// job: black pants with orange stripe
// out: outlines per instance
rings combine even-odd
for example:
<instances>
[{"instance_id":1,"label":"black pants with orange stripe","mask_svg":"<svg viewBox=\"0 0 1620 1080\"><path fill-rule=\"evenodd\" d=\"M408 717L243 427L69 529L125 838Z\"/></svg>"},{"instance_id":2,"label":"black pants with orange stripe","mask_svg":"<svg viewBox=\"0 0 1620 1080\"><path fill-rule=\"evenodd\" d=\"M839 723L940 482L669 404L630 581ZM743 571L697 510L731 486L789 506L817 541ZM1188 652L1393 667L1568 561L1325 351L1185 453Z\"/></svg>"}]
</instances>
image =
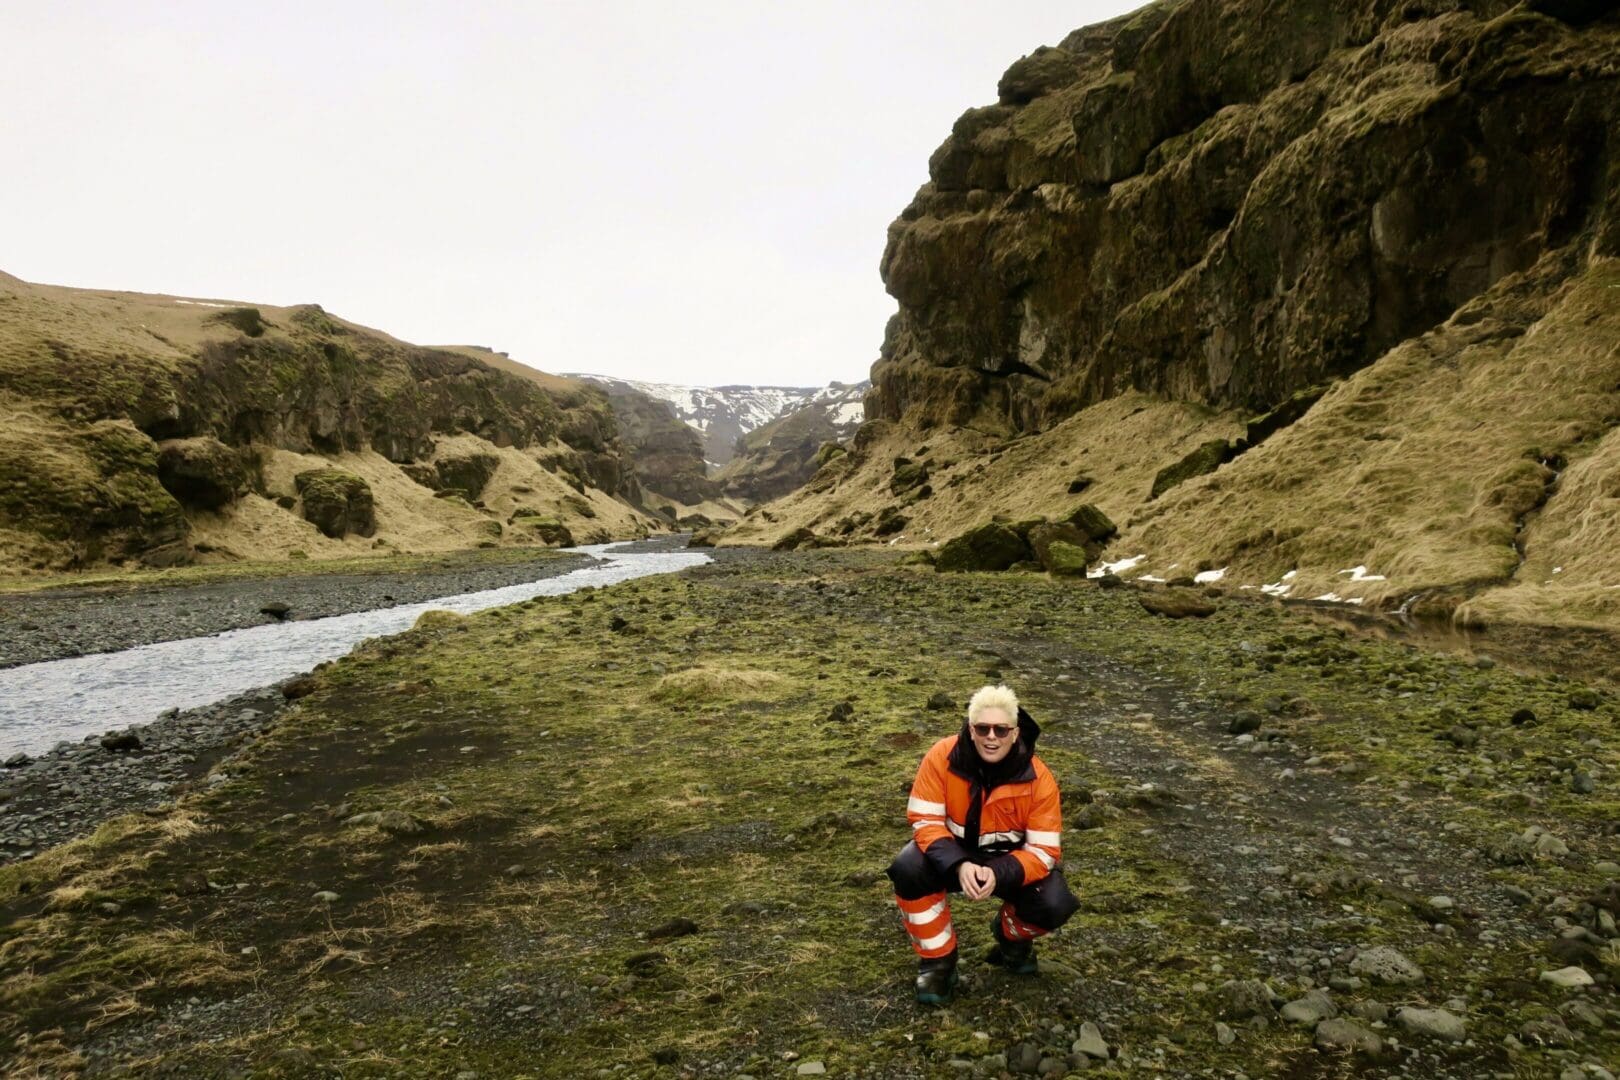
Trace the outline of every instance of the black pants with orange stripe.
<instances>
[{"instance_id":1,"label":"black pants with orange stripe","mask_svg":"<svg viewBox=\"0 0 1620 1080\"><path fill-rule=\"evenodd\" d=\"M962 891L956 875L940 873L913 840L904 847L886 871L895 888L897 902L910 941L920 957L930 959L946 956L956 950L956 937L950 916L948 893ZM1033 884L1025 885L1008 895L997 893L1004 901L997 919L1002 937L1009 941L1028 941L1061 927L1080 906L1060 871L1055 869Z\"/></svg>"}]
</instances>

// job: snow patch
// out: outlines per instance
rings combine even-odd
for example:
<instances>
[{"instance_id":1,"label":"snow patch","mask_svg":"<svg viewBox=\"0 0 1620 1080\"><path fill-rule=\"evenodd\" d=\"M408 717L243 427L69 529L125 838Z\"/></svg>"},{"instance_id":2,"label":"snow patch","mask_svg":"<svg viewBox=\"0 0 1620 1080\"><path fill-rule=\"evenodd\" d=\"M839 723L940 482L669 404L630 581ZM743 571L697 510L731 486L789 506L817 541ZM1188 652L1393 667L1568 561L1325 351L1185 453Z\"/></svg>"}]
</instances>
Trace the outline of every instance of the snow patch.
<instances>
[{"instance_id":1,"label":"snow patch","mask_svg":"<svg viewBox=\"0 0 1620 1080\"><path fill-rule=\"evenodd\" d=\"M238 306L233 304L178 299L173 302L179 304L193 306L199 306L211 308L230 308Z\"/></svg>"},{"instance_id":2,"label":"snow patch","mask_svg":"<svg viewBox=\"0 0 1620 1080\"><path fill-rule=\"evenodd\" d=\"M1388 580L1385 576L1368 574L1366 565L1360 565L1349 569L1338 571L1339 574L1349 574L1351 582L1371 582Z\"/></svg>"},{"instance_id":3,"label":"snow patch","mask_svg":"<svg viewBox=\"0 0 1620 1080\"><path fill-rule=\"evenodd\" d=\"M1196 574L1194 578L1195 583L1201 584L1205 584L1217 582L1223 579L1228 569L1223 567L1223 568L1201 572Z\"/></svg>"},{"instance_id":4,"label":"snow patch","mask_svg":"<svg viewBox=\"0 0 1620 1080\"><path fill-rule=\"evenodd\" d=\"M1132 569L1146 559L1147 555L1143 554L1109 563L1103 563L1087 573L1088 578L1099 578L1107 574L1120 574Z\"/></svg>"},{"instance_id":5,"label":"snow patch","mask_svg":"<svg viewBox=\"0 0 1620 1080\"><path fill-rule=\"evenodd\" d=\"M1164 578L1149 574L1144 574L1139 577L1138 580L1147 582L1158 583L1166 583Z\"/></svg>"}]
</instances>

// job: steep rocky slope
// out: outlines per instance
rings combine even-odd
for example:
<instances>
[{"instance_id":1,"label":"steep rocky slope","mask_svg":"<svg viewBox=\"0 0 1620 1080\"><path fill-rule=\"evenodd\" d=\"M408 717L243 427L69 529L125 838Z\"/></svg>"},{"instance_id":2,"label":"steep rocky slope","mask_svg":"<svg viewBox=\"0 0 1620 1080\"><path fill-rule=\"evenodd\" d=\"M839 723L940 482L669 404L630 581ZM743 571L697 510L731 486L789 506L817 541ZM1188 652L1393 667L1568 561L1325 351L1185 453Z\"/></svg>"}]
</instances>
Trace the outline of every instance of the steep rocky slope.
<instances>
[{"instance_id":1,"label":"steep rocky slope","mask_svg":"<svg viewBox=\"0 0 1620 1080\"><path fill-rule=\"evenodd\" d=\"M933 538L995 513L1053 512L1094 500L1123 526L1112 552L1155 576L1226 569L1229 583L1498 618L1620 623L1620 492L1613 487L1620 407L1620 17L1612 3L1182 1L1158 3L1021 58L1000 81L998 103L966 112L930 161L930 180L892 226L881 269L901 308L888 327L856 452L829 463L802 492L758 515L734 537L762 541L801 526L871 537L878 513L891 505ZM893 489L898 456L922 463L932 482Z\"/></svg>"},{"instance_id":2,"label":"steep rocky slope","mask_svg":"<svg viewBox=\"0 0 1620 1080\"><path fill-rule=\"evenodd\" d=\"M0 569L69 569L119 560L166 565L204 557L322 556L362 548L426 550L643 534L649 522L627 504L623 453L605 397L586 387L553 387L493 369L476 350L420 348L334 317L313 305L287 308L33 285L8 276L0 282Z\"/></svg>"},{"instance_id":3,"label":"steep rocky slope","mask_svg":"<svg viewBox=\"0 0 1620 1080\"><path fill-rule=\"evenodd\" d=\"M818 455L827 444L843 442L853 435L864 415L863 398L870 387L870 383L845 384L835 382L811 395L809 400L777 418L738 437L731 458L716 478L724 494L751 502L763 501L783 496L807 482L821 464Z\"/></svg>"}]
</instances>

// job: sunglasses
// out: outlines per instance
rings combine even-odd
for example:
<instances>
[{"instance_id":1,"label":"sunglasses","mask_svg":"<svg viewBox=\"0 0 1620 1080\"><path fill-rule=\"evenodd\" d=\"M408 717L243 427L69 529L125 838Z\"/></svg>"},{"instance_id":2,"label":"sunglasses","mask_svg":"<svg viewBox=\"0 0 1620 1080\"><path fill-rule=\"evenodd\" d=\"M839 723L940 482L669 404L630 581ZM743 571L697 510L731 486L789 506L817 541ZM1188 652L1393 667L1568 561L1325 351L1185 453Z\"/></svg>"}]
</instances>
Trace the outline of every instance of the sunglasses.
<instances>
[{"instance_id":1,"label":"sunglasses","mask_svg":"<svg viewBox=\"0 0 1620 1080\"><path fill-rule=\"evenodd\" d=\"M999 724L975 723L970 725L972 732L979 737L984 738L988 737L1005 738L1013 732L1015 726L1010 724Z\"/></svg>"}]
</instances>

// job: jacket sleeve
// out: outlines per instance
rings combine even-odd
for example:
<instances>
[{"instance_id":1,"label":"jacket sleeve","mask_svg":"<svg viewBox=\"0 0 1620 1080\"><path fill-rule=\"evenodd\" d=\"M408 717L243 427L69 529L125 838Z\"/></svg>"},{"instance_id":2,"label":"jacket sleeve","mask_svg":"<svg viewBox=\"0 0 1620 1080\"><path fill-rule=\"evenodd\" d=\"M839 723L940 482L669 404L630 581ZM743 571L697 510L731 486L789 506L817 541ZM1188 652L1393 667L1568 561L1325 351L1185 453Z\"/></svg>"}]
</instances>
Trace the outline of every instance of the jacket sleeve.
<instances>
[{"instance_id":1,"label":"jacket sleeve","mask_svg":"<svg viewBox=\"0 0 1620 1080\"><path fill-rule=\"evenodd\" d=\"M1043 764L1036 769L1030 814L1025 826L1025 841L1021 847L1010 853L1023 868L1023 884L1032 884L1047 876L1061 859L1061 837L1062 821L1059 790L1055 779Z\"/></svg>"},{"instance_id":2,"label":"jacket sleeve","mask_svg":"<svg viewBox=\"0 0 1620 1080\"><path fill-rule=\"evenodd\" d=\"M959 864L967 859L967 852L947 827L946 790L946 774L950 739L935 744L922 760L912 786L907 806L907 816L913 830L913 839L932 867L943 876L952 873Z\"/></svg>"}]
</instances>

